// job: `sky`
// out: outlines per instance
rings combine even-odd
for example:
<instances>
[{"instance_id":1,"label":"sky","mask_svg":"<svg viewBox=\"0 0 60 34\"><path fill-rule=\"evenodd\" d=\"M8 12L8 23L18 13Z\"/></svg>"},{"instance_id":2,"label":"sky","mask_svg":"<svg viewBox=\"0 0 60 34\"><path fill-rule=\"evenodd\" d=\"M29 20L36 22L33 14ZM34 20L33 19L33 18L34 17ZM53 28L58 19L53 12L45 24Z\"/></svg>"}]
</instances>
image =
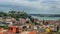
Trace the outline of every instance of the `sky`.
<instances>
[{"instance_id":1,"label":"sky","mask_svg":"<svg viewBox=\"0 0 60 34\"><path fill-rule=\"evenodd\" d=\"M7 11L13 10L22 11L25 10L23 11L29 14L60 14L60 0L0 0L0 11L9 12Z\"/></svg>"}]
</instances>

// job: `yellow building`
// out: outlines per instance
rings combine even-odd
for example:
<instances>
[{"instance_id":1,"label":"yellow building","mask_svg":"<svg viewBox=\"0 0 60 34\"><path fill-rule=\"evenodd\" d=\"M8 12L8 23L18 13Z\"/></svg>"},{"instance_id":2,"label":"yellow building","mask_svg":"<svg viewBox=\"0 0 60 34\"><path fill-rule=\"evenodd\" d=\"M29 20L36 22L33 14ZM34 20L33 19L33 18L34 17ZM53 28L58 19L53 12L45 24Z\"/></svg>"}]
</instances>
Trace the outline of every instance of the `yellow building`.
<instances>
[{"instance_id":1,"label":"yellow building","mask_svg":"<svg viewBox=\"0 0 60 34\"><path fill-rule=\"evenodd\" d=\"M47 34L48 33L51 32L51 29L47 27L45 30Z\"/></svg>"}]
</instances>

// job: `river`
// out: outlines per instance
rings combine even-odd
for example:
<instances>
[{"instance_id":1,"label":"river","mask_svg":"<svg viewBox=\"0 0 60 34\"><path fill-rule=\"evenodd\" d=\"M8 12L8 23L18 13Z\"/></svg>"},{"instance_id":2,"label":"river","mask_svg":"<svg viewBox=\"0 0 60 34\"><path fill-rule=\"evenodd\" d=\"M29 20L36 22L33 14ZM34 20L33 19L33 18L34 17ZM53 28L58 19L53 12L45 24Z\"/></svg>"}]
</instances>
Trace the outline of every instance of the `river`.
<instances>
[{"instance_id":1,"label":"river","mask_svg":"<svg viewBox=\"0 0 60 34\"><path fill-rule=\"evenodd\" d=\"M60 17L43 17L35 16L31 16L40 20L56 20L60 19Z\"/></svg>"}]
</instances>

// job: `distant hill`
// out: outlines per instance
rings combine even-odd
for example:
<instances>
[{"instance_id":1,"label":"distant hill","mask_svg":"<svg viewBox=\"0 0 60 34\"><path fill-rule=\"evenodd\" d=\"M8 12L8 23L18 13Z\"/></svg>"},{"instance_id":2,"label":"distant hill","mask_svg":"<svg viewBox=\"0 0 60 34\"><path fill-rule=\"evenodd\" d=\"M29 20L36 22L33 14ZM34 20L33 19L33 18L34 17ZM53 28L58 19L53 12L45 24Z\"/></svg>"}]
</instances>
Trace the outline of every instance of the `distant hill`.
<instances>
[{"instance_id":1,"label":"distant hill","mask_svg":"<svg viewBox=\"0 0 60 34\"><path fill-rule=\"evenodd\" d=\"M29 17L27 13L19 11L15 11L13 10L6 13L7 12L0 12L0 17L4 18L8 18L9 17L10 18L16 18L14 19L23 18L25 19Z\"/></svg>"},{"instance_id":2,"label":"distant hill","mask_svg":"<svg viewBox=\"0 0 60 34\"><path fill-rule=\"evenodd\" d=\"M60 14L30 14L31 16L35 16L44 17L60 17Z\"/></svg>"}]
</instances>

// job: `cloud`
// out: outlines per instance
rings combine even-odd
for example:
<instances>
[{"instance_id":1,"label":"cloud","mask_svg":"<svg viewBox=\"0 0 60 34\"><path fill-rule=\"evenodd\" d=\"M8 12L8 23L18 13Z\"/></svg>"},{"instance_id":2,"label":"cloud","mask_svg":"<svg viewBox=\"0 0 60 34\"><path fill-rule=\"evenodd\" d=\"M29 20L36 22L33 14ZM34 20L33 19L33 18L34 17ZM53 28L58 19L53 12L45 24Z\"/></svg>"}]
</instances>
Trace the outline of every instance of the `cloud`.
<instances>
[{"instance_id":1,"label":"cloud","mask_svg":"<svg viewBox=\"0 0 60 34\"><path fill-rule=\"evenodd\" d=\"M59 11L60 11L59 9L60 9L60 0L0 0L0 7L6 6L4 7L5 9L6 7L10 7L10 10L12 8L12 9L18 8L18 9L21 9L22 8L22 9L27 9L25 11L28 11L29 12L31 11L31 13L54 13L54 12L58 14L58 13L60 13ZM3 6L1 6L2 4ZM34 11L32 12L32 11ZM22 6L22 7L21 6ZM21 8L20 8L21 7ZM27 8L26 8L27 7ZM3 8L2 8L3 9ZM28 10L29 9L29 10ZM37 12L38 11L38 12Z\"/></svg>"}]
</instances>

